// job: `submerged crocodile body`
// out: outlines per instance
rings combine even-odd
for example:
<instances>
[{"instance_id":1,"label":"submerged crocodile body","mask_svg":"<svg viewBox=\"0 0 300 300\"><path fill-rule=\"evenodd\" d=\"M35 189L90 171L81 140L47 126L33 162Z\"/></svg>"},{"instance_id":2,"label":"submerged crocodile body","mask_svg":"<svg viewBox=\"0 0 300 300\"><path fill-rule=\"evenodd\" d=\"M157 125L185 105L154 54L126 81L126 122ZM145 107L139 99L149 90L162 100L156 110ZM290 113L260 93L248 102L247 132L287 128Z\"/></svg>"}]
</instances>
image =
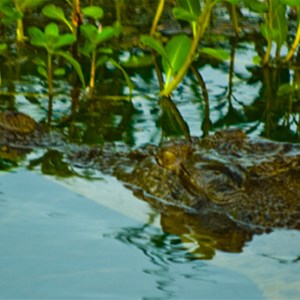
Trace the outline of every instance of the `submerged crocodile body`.
<instances>
[{"instance_id":1,"label":"submerged crocodile body","mask_svg":"<svg viewBox=\"0 0 300 300\"><path fill-rule=\"evenodd\" d=\"M66 153L65 160L71 165L84 168L94 168L114 176L125 183L139 197L147 200L155 206L164 214L166 209L170 212L181 214L181 218L186 214L214 232L214 226L218 226L222 234L227 234L229 227L232 231L232 224L244 233L281 227L300 229L300 145L287 143L281 143L250 139L241 130L224 130L202 139L193 138L191 142L183 140L175 140L164 144L159 147L150 145L134 150L129 149L125 146L115 146L111 144L93 147L68 145L60 140L58 144L60 151ZM16 130L27 116L17 113L4 113L0 118L0 143L1 149L11 148L16 149L47 145L50 149L52 141L48 139L50 134L42 130L41 126L30 120L26 130ZM169 225L183 220L167 220ZM225 223L229 226L222 228Z\"/></svg>"}]
</instances>

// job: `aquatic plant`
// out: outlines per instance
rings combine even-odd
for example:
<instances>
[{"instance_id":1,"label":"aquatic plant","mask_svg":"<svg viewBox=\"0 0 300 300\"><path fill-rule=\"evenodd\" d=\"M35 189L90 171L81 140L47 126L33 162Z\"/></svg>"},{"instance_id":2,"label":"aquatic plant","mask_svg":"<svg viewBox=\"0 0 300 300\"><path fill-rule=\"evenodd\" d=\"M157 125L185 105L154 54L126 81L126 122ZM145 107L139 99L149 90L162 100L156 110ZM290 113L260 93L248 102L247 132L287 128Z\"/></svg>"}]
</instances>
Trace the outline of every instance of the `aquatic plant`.
<instances>
[{"instance_id":1,"label":"aquatic plant","mask_svg":"<svg viewBox=\"0 0 300 300\"><path fill-rule=\"evenodd\" d=\"M113 53L112 48L106 47L100 47L104 42L118 36L121 32L121 28L120 23L116 22L111 26L104 26L99 22L103 15L103 10L99 7L94 6L90 6L83 9L82 10L83 15L94 19L96 25L89 23L83 24L80 29L84 38L84 42L83 46L78 50L90 60L90 70L89 89L90 97L93 93L95 83L96 69L105 63L110 60L112 62L117 66L121 68L117 63L108 56Z\"/></svg>"},{"instance_id":2,"label":"aquatic plant","mask_svg":"<svg viewBox=\"0 0 300 300\"><path fill-rule=\"evenodd\" d=\"M203 2L203 7L200 6L200 2L197 0L182 1L178 0L177 5L172 11L173 15L176 19L186 21L190 23L193 34L192 40L187 34L182 34L174 36L169 40L165 46L162 43L159 39L153 37L155 25L152 26L151 35L141 35L141 41L147 46L148 46L158 53L162 58L162 65L165 76L165 80L163 88L159 95L164 96L169 96L172 92L180 83L199 52L199 44L208 26L213 7L219 2L217 1L210 0ZM200 52L219 58L225 59L229 56L221 49L203 48ZM158 10L159 11L161 10L162 3L159 3ZM155 24L157 23L157 16L154 20ZM155 15L161 15L158 11Z\"/></svg>"},{"instance_id":3,"label":"aquatic plant","mask_svg":"<svg viewBox=\"0 0 300 300\"><path fill-rule=\"evenodd\" d=\"M52 100L54 92L53 85L53 75L61 76L65 74L65 70L59 67L55 68L53 65L53 56L60 56L67 60L73 66L77 73L84 87L85 85L84 77L79 63L68 53L62 50L65 46L69 46L75 42L76 38L73 34L60 34L58 25L54 23L50 23L45 27L44 32L37 27L28 27L28 33L30 37L30 43L34 46L46 49L47 55L46 61L39 56L34 59L34 61L38 66L37 71L48 81L49 103L49 112L52 108Z\"/></svg>"},{"instance_id":4,"label":"aquatic plant","mask_svg":"<svg viewBox=\"0 0 300 300\"><path fill-rule=\"evenodd\" d=\"M23 42L25 39L24 32L23 19L26 12L30 10L34 9L41 5L44 1L45 0L1 0L0 7L0 11L4 16L2 22L8 24L16 22L17 26L16 27L16 38L17 42Z\"/></svg>"}]
</instances>

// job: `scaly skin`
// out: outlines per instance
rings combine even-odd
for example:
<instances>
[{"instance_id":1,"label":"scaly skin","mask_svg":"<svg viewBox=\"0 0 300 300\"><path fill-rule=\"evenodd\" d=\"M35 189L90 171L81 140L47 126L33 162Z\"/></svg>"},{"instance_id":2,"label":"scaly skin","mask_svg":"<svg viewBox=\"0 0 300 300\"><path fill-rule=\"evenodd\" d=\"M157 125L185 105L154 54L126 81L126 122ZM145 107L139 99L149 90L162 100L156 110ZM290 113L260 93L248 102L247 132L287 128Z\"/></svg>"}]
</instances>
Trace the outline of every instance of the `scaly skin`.
<instances>
[{"instance_id":1,"label":"scaly skin","mask_svg":"<svg viewBox=\"0 0 300 300\"><path fill-rule=\"evenodd\" d=\"M131 153L131 158L119 159L118 164L111 162L112 174L123 181L137 187L141 190L172 205L194 212L211 211L224 213L240 224L248 225L265 230L278 227L282 227L300 229L300 145L270 142L263 140L251 140L240 130L233 131L222 131L201 140L195 139L190 143L182 140L170 142L158 148L153 148L150 154L143 150L144 157L140 154L139 159L134 159L134 153ZM104 160L100 154L98 161L100 170Z\"/></svg>"},{"instance_id":2,"label":"scaly skin","mask_svg":"<svg viewBox=\"0 0 300 300\"><path fill-rule=\"evenodd\" d=\"M178 210L195 216L199 223L199 216L206 220L211 216L219 220L219 228L221 223L228 223L230 228L235 224L240 228L249 228L254 231L282 227L300 229L300 145L284 143L269 142L264 140L251 140L240 130L218 132L211 136L202 139L194 138L191 143L183 140L172 141L159 147L151 146L132 151L125 146L117 148L112 145L105 145L101 147L74 146L61 144L61 152L68 152L67 156L69 163L98 169L105 173L111 174L124 182L138 197L143 198L155 205L163 214L165 210L173 211ZM0 143L1 149L22 144L37 146L44 146L48 136L30 117L19 113L2 113L0 117Z\"/></svg>"}]
</instances>

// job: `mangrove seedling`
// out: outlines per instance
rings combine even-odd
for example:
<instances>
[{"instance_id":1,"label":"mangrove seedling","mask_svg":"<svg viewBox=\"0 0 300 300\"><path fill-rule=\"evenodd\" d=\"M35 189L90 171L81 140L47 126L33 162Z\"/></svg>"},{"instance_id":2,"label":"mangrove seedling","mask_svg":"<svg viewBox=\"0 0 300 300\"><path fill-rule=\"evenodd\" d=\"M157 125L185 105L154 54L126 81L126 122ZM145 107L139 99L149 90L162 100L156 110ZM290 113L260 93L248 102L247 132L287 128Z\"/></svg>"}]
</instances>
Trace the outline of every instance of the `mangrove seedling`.
<instances>
[{"instance_id":1,"label":"mangrove seedling","mask_svg":"<svg viewBox=\"0 0 300 300\"><path fill-rule=\"evenodd\" d=\"M268 10L264 14L264 18L265 22L261 26L261 32L267 41L267 46L265 55L261 64L265 65L269 63L272 45L274 41L276 45L276 59L279 60L280 56L280 52L281 48L286 41L288 32L288 26L286 16L286 5L282 4L280 0L273 0L268 2Z\"/></svg>"},{"instance_id":2,"label":"mangrove seedling","mask_svg":"<svg viewBox=\"0 0 300 300\"><path fill-rule=\"evenodd\" d=\"M74 27L71 21L68 20L65 15L63 9L53 4L49 4L42 9L42 13L47 17L48 17L57 21L60 21L64 23L75 36L76 36L75 28Z\"/></svg>"},{"instance_id":3,"label":"mangrove seedling","mask_svg":"<svg viewBox=\"0 0 300 300\"><path fill-rule=\"evenodd\" d=\"M295 8L296 9L297 17L297 30L296 35L289 51L285 58L287 62L290 61L293 56L299 45L300 39L300 1L296 0L281 0L282 3L290 6Z\"/></svg>"},{"instance_id":4,"label":"mangrove seedling","mask_svg":"<svg viewBox=\"0 0 300 300\"><path fill-rule=\"evenodd\" d=\"M187 1L177 1L177 6L173 10L173 14L175 18L189 22L192 28L193 34L193 40L186 34L182 34L172 37L167 43L165 47L161 41L152 36L142 35L141 38L142 43L154 50L162 57L162 64L165 77L165 82L162 90L160 93L161 96L169 96L182 80L198 53L198 45L209 23L211 11L218 1L209 0L205 2L203 8L200 7L199 0L191 0ZM207 48L203 48L200 52L216 57L219 59L225 59L229 56L224 50Z\"/></svg>"},{"instance_id":5,"label":"mangrove seedling","mask_svg":"<svg viewBox=\"0 0 300 300\"><path fill-rule=\"evenodd\" d=\"M95 84L96 69L110 59L107 55L112 53L112 48L107 48L99 47L102 43L114 37L116 37L120 34L121 30L120 24L117 22L112 26L102 26L99 22L103 15L103 10L99 7L91 6L82 9L82 14L86 16L94 19L97 26L89 23L81 25L81 31L84 38L84 45L79 51L90 60L90 70L89 91L92 96ZM113 64L118 67L120 67L114 60Z\"/></svg>"},{"instance_id":6,"label":"mangrove seedling","mask_svg":"<svg viewBox=\"0 0 300 300\"><path fill-rule=\"evenodd\" d=\"M38 71L43 77L47 79L48 84L49 98L49 109L52 110L52 100L54 91L53 90L53 75L63 75L66 71L62 68L55 68L53 65L53 56L60 56L69 62L73 66L77 73L81 81L83 86L85 86L85 83L82 71L80 65L71 55L61 49L64 47L69 46L74 43L76 39L73 34L60 34L58 25L54 23L50 23L45 27L44 32L37 27L32 27L28 28L28 33L30 37L30 41L32 45L46 49L47 56L46 61L38 57L35 60L35 62L38 66Z\"/></svg>"},{"instance_id":7,"label":"mangrove seedling","mask_svg":"<svg viewBox=\"0 0 300 300\"><path fill-rule=\"evenodd\" d=\"M16 22L17 26L16 27L16 34L17 42L23 42L25 39L24 33L23 18L26 11L34 9L41 5L44 1L45 0L1 0L0 7L0 12L3 13L4 17L2 21L2 22L7 23L12 23Z\"/></svg>"}]
</instances>

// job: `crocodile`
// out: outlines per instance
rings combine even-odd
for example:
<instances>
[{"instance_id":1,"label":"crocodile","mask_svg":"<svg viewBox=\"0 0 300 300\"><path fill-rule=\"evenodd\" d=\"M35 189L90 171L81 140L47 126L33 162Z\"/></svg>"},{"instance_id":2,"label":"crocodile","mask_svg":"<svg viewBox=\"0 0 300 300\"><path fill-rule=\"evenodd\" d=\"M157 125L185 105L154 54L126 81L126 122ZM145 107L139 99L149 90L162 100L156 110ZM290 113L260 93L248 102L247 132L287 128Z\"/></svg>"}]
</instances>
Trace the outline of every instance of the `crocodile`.
<instances>
[{"instance_id":1,"label":"crocodile","mask_svg":"<svg viewBox=\"0 0 300 300\"><path fill-rule=\"evenodd\" d=\"M208 230L217 231L220 236L226 234L230 231L239 232L250 239L251 233L269 231L275 228L281 228L300 229L300 144L275 142L256 138L249 138L242 130L236 129L222 130L203 138L192 137L191 140L181 139L176 139L165 142L158 146L150 145L134 149L122 144L86 145L71 145L59 138L59 142L53 143L50 133L28 116L21 113L4 112L0 116L0 149L25 149L37 147L46 147L51 148L55 143L57 149L64 154L64 161L74 168L94 168L106 174L110 174L123 182L136 196L149 202L161 212L165 226L175 228L176 220L173 216L178 215L177 223L188 217L195 226L200 225Z\"/></svg>"}]
</instances>

